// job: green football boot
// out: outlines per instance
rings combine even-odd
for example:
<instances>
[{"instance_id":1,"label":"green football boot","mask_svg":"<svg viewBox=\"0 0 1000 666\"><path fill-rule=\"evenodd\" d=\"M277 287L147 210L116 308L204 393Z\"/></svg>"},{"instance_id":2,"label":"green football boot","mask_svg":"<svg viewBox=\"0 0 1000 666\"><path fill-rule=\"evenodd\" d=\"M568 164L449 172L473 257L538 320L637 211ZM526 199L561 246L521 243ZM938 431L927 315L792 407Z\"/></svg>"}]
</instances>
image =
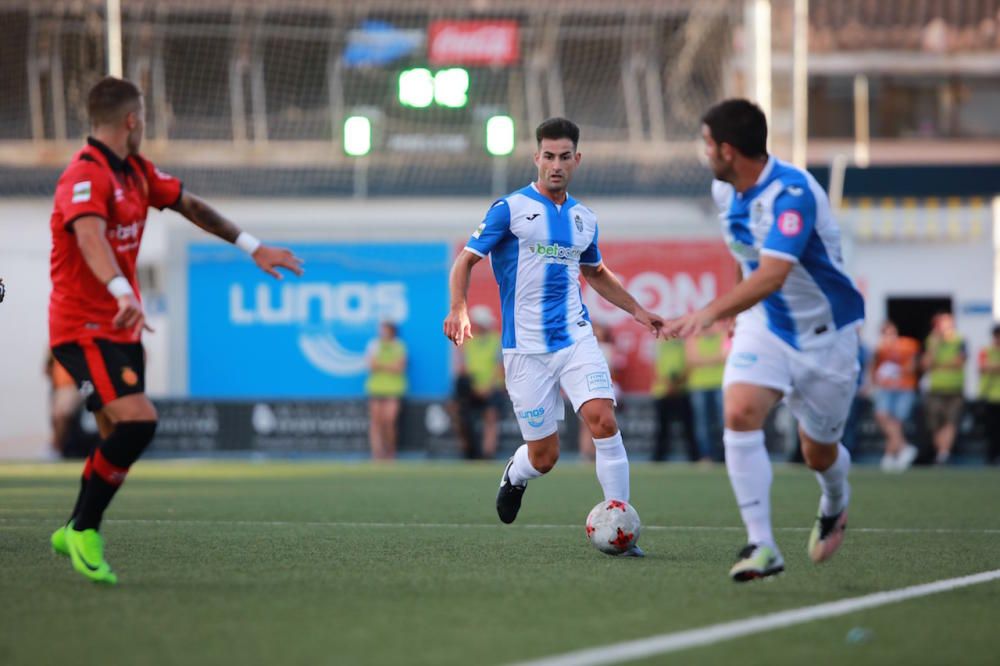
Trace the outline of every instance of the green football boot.
<instances>
[{"instance_id":1,"label":"green football boot","mask_svg":"<svg viewBox=\"0 0 1000 666\"><path fill-rule=\"evenodd\" d=\"M775 575L784 571L784 562L782 557L776 549L762 544L749 544L740 551L737 561L730 570L729 575L736 582L743 582Z\"/></svg>"},{"instance_id":2,"label":"green football boot","mask_svg":"<svg viewBox=\"0 0 1000 666\"><path fill-rule=\"evenodd\" d=\"M92 581L112 585L116 584L117 578L104 558L104 541L98 530L90 529L79 531L72 529L65 530L66 542L74 569Z\"/></svg>"},{"instance_id":3,"label":"green football boot","mask_svg":"<svg viewBox=\"0 0 1000 666\"><path fill-rule=\"evenodd\" d=\"M67 543L66 532L72 527L72 520L66 525L62 526L53 532L50 538L51 545L53 552L59 555L66 556L70 555Z\"/></svg>"}]
</instances>

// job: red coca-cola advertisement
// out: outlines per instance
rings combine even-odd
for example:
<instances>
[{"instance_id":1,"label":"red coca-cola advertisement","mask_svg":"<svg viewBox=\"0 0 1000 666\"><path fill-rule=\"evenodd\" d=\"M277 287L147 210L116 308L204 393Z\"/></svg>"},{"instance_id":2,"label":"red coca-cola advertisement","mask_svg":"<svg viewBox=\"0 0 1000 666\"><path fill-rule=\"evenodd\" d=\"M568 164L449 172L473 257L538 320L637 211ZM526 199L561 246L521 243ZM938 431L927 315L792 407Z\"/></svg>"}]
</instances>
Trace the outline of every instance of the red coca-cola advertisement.
<instances>
[{"instance_id":1,"label":"red coca-cola advertisement","mask_svg":"<svg viewBox=\"0 0 1000 666\"><path fill-rule=\"evenodd\" d=\"M657 240L653 241L606 241L601 243L601 252L605 263L645 308L667 317L675 317L703 306L736 284L736 267L722 240ZM652 378L655 338L625 313L604 300L583 281L582 286L583 297L596 330L601 326L609 329L614 351L613 373L620 388L627 392L647 392ZM498 289L488 259L480 262L473 270L469 295L469 306L481 304L489 306L500 322ZM455 249L460 252L464 242Z\"/></svg>"},{"instance_id":2,"label":"red coca-cola advertisement","mask_svg":"<svg viewBox=\"0 0 1000 666\"><path fill-rule=\"evenodd\" d=\"M519 27L517 21L505 20L437 20L430 23L428 30L428 57L430 65L471 65L488 66L511 65L519 60Z\"/></svg>"}]
</instances>

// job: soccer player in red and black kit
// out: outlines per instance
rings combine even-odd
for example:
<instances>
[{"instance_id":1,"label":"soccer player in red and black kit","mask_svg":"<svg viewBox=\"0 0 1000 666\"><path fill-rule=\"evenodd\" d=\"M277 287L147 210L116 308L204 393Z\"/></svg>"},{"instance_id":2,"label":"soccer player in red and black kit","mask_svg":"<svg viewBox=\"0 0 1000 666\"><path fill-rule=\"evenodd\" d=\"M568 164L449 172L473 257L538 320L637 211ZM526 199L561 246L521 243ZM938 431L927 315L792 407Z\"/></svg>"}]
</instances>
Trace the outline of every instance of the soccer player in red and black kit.
<instances>
[{"instance_id":1,"label":"soccer player in red and black kit","mask_svg":"<svg viewBox=\"0 0 1000 666\"><path fill-rule=\"evenodd\" d=\"M117 579L104 557L103 540L99 532L102 515L132 466L155 436L157 412L144 392L144 354L140 339L146 326L136 273L136 261L149 207L173 209L201 228L245 250L262 270L280 279L279 267L301 276L301 261L288 250L264 245L184 188L179 180L157 169L139 153L145 125L143 96L138 88L128 81L107 76L92 88L87 101L92 134L58 180L51 220L52 243L51 262L52 290L49 311L50 343L54 356L70 372L97 418L101 440L84 465L79 494L68 523L53 534L51 540L55 552L70 556L74 569L93 581L114 585Z\"/></svg>"}]
</instances>

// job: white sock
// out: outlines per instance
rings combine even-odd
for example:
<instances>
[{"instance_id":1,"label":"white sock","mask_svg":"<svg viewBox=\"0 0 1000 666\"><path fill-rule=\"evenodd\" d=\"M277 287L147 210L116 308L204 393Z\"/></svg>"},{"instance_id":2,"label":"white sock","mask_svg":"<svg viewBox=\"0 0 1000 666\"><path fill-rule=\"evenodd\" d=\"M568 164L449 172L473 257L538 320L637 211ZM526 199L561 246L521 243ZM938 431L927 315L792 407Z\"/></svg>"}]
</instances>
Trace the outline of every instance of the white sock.
<instances>
[{"instance_id":1,"label":"white sock","mask_svg":"<svg viewBox=\"0 0 1000 666\"><path fill-rule=\"evenodd\" d=\"M528 444L522 444L516 451L513 457L513 463L508 473L508 478L511 484L516 485L522 485L532 479L540 477L543 474L533 467L528 456Z\"/></svg>"},{"instance_id":2,"label":"white sock","mask_svg":"<svg viewBox=\"0 0 1000 666\"><path fill-rule=\"evenodd\" d=\"M826 470L821 472L816 472L816 477L820 485L822 492L820 504L820 513L824 516L832 516L841 512L848 504L850 491L847 479L851 463L851 457L849 452L842 444L838 444L838 453L836 461Z\"/></svg>"},{"instance_id":3,"label":"white sock","mask_svg":"<svg viewBox=\"0 0 1000 666\"><path fill-rule=\"evenodd\" d=\"M629 462L620 431L609 438L593 438L596 451L596 471L597 477L604 493L605 500L613 499L628 502L630 494L629 479Z\"/></svg>"},{"instance_id":4,"label":"white sock","mask_svg":"<svg viewBox=\"0 0 1000 666\"><path fill-rule=\"evenodd\" d=\"M772 468L765 445L764 430L746 431L735 431L725 428L723 437L728 474L743 521L747 529L749 544L764 544L777 548L773 536L770 515L770 488L773 476Z\"/></svg>"}]
</instances>

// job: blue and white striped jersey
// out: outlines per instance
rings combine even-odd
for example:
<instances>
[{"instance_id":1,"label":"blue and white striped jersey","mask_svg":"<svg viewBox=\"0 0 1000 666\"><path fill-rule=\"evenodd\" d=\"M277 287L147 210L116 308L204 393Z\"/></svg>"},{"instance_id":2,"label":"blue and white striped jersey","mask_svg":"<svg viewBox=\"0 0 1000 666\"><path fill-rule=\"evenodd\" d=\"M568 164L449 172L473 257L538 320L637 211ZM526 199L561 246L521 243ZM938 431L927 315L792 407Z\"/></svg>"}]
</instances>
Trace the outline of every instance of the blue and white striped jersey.
<instances>
[{"instance_id":1,"label":"blue and white striped jersey","mask_svg":"<svg viewBox=\"0 0 1000 666\"><path fill-rule=\"evenodd\" d=\"M712 195L719 208L723 232L731 252L740 263L745 278L758 267L760 255L770 255L795 263L782 288L752 308L746 315L761 318L770 330L795 349L808 349L826 346L835 331L861 322L864 317L863 297L843 269L840 229L833 219L827 195L809 173L772 157L768 161L756 184L744 193L737 193L731 183L713 181Z\"/></svg>"},{"instance_id":2,"label":"blue and white striped jersey","mask_svg":"<svg viewBox=\"0 0 1000 666\"><path fill-rule=\"evenodd\" d=\"M593 334L587 309L583 303L579 282L580 264L597 266L601 263L596 214L569 196L560 207L543 195L532 184L494 202L465 249L481 257L489 255L500 292L502 316L502 346L505 351L534 354L554 352Z\"/></svg>"}]
</instances>

